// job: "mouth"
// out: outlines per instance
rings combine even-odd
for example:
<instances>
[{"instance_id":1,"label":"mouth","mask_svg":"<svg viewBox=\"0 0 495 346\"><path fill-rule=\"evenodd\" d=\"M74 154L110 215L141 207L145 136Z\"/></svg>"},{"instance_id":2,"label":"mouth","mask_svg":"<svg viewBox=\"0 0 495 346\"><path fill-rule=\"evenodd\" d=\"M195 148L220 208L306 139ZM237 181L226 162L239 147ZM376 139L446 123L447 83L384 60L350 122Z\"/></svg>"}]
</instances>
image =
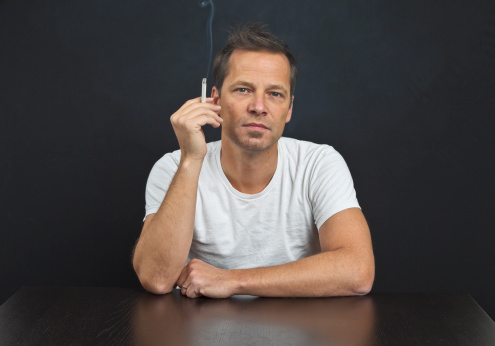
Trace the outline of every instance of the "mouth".
<instances>
[{"instance_id":1,"label":"mouth","mask_svg":"<svg viewBox=\"0 0 495 346\"><path fill-rule=\"evenodd\" d=\"M243 127L247 127L254 130L265 130L269 128L264 125L265 124L257 123L250 123L243 125Z\"/></svg>"}]
</instances>

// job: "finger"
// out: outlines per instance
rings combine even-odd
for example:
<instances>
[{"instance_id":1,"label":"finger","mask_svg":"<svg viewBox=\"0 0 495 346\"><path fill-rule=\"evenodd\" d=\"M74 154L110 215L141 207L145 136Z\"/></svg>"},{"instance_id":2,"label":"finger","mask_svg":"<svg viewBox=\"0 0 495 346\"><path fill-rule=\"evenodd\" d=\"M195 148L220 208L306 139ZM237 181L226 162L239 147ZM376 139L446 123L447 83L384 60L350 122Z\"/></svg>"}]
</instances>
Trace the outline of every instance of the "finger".
<instances>
[{"instance_id":1,"label":"finger","mask_svg":"<svg viewBox=\"0 0 495 346\"><path fill-rule=\"evenodd\" d=\"M219 127L224 120L216 114L212 112L200 112L202 113L196 112L198 113L191 114L187 116L184 116L172 122L172 126L178 126L181 128L191 130L199 130L203 125L209 124L215 127Z\"/></svg>"},{"instance_id":2,"label":"finger","mask_svg":"<svg viewBox=\"0 0 495 346\"><path fill-rule=\"evenodd\" d=\"M223 119L222 119L217 116L202 114L197 117L193 120L196 124L202 127L203 126L207 124L208 124L214 127L219 127L223 121Z\"/></svg>"},{"instance_id":3,"label":"finger","mask_svg":"<svg viewBox=\"0 0 495 346\"><path fill-rule=\"evenodd\" d=\"M172 115L170 119L172 123L176 123L182 121L195 117L202 114L209 114L217 118L220 118L219 115L221 107L217 105L210 104L206 106L204 105L192 105L185 109L178 111Z\"/></svg>"},{"instance_id":4,"label":"finger","mask_svg":"<svg viewBox=\"0 0 495 346\"><path fill-rule=\"evenodd\" d=\"M210 97L208 97L206 98L204 103L202 102L201 101L201 97L196 97L198 98L194 98L187 101L179 108L179 110L183 110L188 108L189 107L194 104L200 104L204 105L209 104L214 104L214 98Z\"/></svg>"},{"instance_id":5,"label":"finger","mask_svg":"<svg viewBox=\"0 0 495 346\"><path fill-rule=\"evenodd\" d=\"M183 294L185 295L189 298L196 298L204 296L200 293L199 292L200 290L198 285L197 284L197 283L190 282L186 287L188 288L180 291L185 293Z\"/></svg>"},{"instance_id":6,"label":"finger","mask_svg":"<svg viewBox=\"0 0 495 346\"><path fill-rule=\"evenodd\" d=\"M195 288L195 287L188 287L185 294L188 298L197 298L203 295L200 294L196 292L198 291Z\"/></svg>"},{"instance_id":7,"label":"finger","mask_svg":"<svg viewBox=\"0 0 495 346\"><path fill-rule=\"evenodd\" d=\"M207 103L211 103L214 102L214 98L212 97L205 97L205 102L201 102L202 97L198 97L193 99L190 101L198 102L203 104Z\"/></svg>"},{"instance_id":8,"label":"finger","mask_svg":"<svg viewBox=\"0 0 495 346\"><path fill-rule=\"evenodd\" d=\"M187 267L188 269L187 264L183 269L176 282L177 286L182 287L184 284L189 274L188 275Z\"/></svg>"},{"instance_id":9,"label":"finger","mask_svg":"<svg viewBox=\"0 0 495 346\"><path fill-rule=\"evenodd\" d=\"M213 103L191 103L180 110L178 116L183 115L189 114L199 110L199 111L210 110L218 114L221 110L221 106Z\"/></svg>"},{"instance_id":10,"label":"finger","mask_svg":"<svg viewBox=\"0 0 495 346\"><path fill-rule=\"evenodd\" d=\"M188 296L190 298L195 298L199 296L196 291L196 286L190 280L186 279L182 285L181 288L181 294Z\"/></svg>"},{"instance_id":11,"label":"finger","mask_svg":"<svg viewBox=\"0 0 495 346\"><path fill-rule=\"evenodd\" d=\"M206 97L205 100L205 102L203 103L203 102L201 102L201 98L199 98L201 103L205 104L204 103L213 103L214 102L214 98L212 97Z\"/></svg>"},{"instance_id":12,"label":"finger","mask_svg":"<svg viewBox=\"0 0 495 346\"><path fill-rule=\"evenodd\" d=\"M182 295L187 295L187 290L190 288L184 284L185 285L182 285L180 290Z\"/></svg>"},{"instance_id":13,"label":"finger","mask_svg":"<svg viewBox=\"0 0 495 346\"><path fill-rule=\"evenodd\" d=\"M198 97L189 100L184 104L197 103L210 103L214 101L214 98L212 97L205 97L205 102L201 102L202 96Z\"/></svg>"},{"instance_id":14,"label":"finger","mask_svg":"<svg viewBox=\"0 0 495 346\"><path fill-rule=\"evenodd\" d=\"M197 108L199 109L194 109L187 113L178 116L177 121L190 119L203 115L210 116L219 121L223 121L223 120L219 115L219 109L213 109Z\"/></svg>"},{"instance_id":15,"label":"finger","mask_svg":"<svg viewBox=\"0 0 495 346\"><path fill-rule=\"evenodd\" d=\"M179 110L182 109L186 108L192 104L197 103L201 103L201 97L196 97L198 98L194 98L187 101L179 108Z\"/></svg>"}]
</instances>

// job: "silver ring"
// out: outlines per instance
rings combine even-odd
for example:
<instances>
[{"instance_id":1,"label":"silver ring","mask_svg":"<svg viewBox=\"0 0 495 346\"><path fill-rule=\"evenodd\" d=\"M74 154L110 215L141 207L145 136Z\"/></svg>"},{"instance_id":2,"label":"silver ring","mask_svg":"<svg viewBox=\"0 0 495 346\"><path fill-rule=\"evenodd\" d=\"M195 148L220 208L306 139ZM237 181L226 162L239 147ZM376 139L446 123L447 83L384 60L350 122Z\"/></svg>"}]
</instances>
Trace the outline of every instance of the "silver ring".
<instances>
[{"instance_id":1,"label":"silver ring","mask_svg":"<svg viewBox=\"0 0 495 346\"><path fill-rule=\"evenodd\" d=\"M182 288L187 290L187 287L186 286L182 286Z\"/></svg>"}]
</instances>

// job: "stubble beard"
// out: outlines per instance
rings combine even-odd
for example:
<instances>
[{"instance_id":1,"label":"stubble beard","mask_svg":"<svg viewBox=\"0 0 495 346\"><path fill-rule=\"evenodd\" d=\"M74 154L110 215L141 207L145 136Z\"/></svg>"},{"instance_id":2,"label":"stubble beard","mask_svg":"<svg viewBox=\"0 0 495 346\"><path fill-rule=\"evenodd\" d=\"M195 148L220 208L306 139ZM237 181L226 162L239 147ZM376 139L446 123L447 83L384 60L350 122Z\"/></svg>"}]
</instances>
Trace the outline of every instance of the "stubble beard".
<instances>
[{"instance_id":1,"label":"stubble beard","mask_svg":"<svg viewBox=\"0 0 495 346\"><path fill-rule=\"evenodd\" d=\"M275 144L278 140L278 138L270 138L266 141L260 141L259 139L263 138L265 134L259 131L248 131L247 135L248 139L242 140L237 136L235 136L235 143L240 147L245 150L255 152L260 152L265 150L269 148Z\"/></svg>"}]
</instances>

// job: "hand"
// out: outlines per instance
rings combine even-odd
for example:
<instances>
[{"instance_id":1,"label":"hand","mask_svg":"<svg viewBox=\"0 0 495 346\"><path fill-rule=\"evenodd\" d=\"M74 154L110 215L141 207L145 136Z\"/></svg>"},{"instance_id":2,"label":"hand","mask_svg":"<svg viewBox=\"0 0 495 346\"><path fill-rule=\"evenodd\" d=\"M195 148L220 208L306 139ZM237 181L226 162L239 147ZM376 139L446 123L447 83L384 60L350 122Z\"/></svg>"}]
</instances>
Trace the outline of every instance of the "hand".
<instances>
[{"instance_id":1,"label":"hand","mask_svg":"<svg viewBox=\"0 0 495 346\"><path fill-rule=\"evenodd\" d=\"M235 294L235 289L236 285L232 271L220 269L197 259L192 259L184 268L177 281L177 285L181 288L181 293L191 298L196 298L202 296L213 298L227 298Z\"/></svg>"},{"instance_id":2,"label":"hand","mask_svg":"<svg viewBox=\"0 0 495 346\"><path fill-rule=\"evenodd\" d=\"M221 106L213 104L213 98L207 98L205 103L201 103L201 98L197 98L188 101L176 112L171 117L171 122L181 149L181 160L189 159L198 160L203 160L206 154L207 150L204 134L202 130L202 126L209 124L215 128L220 126L223 120L218 114L220 112Z\"/></svg>"}]
</instances>

